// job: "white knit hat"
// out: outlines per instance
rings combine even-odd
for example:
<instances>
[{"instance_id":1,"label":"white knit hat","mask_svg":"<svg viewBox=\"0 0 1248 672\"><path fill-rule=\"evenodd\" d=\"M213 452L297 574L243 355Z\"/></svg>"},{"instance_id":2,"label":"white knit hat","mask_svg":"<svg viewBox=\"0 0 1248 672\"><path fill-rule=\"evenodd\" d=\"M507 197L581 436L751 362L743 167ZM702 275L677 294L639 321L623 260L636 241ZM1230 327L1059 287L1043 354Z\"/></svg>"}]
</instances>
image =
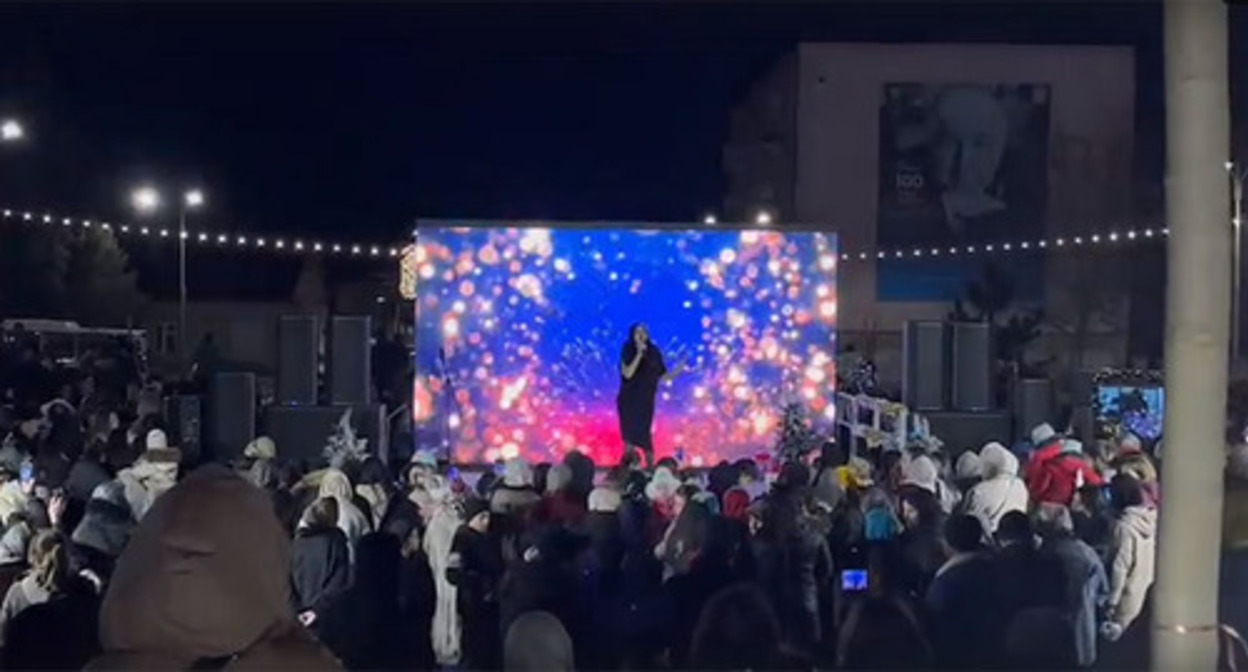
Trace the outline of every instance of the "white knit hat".
<instances>
[{"instance_id":1,"label":"white knit hat","mask_svg":"<svg viewBox=\"0 0 1248 672\"><path fill-rule=\"evenodd\" d=\"M1041 423L1033 428L1030 433L1030 440L1033 445L1038 446L1056 437L1057 435L1053 427L1048 423Z\"/></svg>"}]
</instances>

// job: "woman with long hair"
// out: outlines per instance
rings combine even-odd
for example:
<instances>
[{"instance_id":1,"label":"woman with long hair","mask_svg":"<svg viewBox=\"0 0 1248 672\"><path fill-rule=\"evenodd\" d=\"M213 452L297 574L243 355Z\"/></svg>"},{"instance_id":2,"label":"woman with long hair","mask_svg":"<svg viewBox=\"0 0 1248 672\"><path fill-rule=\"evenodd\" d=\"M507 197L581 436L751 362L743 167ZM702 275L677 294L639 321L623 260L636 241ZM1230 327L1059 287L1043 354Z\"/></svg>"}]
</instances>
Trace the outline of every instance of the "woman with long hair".
<instances>
[{"instance_id":1,"label":"woman with long hair","mask_svg":"<svg viewBox=\"0 0 1248 672\"><path fill-rule=\"evenodd\" d=\"M656 395L659 384L684 372L685 366L683 359L669 372L661 351L651 340L648 327L639 321L630 327L628 337L622 348L620 359L621 378L617 404L621 434L627 450L639 450L645 454L648 466L654 466L655 452L652 435Z\"/></svg>"}]
</instances>

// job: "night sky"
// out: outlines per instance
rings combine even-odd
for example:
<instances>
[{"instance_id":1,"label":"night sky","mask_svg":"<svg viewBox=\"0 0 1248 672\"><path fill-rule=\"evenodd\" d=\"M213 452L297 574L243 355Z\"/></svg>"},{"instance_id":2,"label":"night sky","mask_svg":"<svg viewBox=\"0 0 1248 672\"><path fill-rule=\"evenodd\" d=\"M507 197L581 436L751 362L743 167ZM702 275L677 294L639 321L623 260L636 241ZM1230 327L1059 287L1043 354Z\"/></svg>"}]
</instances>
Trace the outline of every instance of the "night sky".
<instances>
[{"instance_id":1,"label":"night sky","mask_svg":"<svg viewBox=\"0 0 1248 672\"><path fill-rule=\"evenodd\" d=\"M770 63L802 40L1130 43L1139 49L1140 126L1161 129L1160 4L1124 3L1098 7L1076 2L1036 9L1018 5L843 5L615 5L567 3L547 6L463 5L310 6L288 5L0 7L0 111L27 119L32 142L0 159L0 200L103 217L124 215L128 186L146 178L170 187L193 182L206 188L212 204L204 219L241 230L400 237L416 217L692 220L722 201L720 158L731 106ZM1161 141L1140 146L1141 163L1159 167Z\"/></svg>"}]
</instances>

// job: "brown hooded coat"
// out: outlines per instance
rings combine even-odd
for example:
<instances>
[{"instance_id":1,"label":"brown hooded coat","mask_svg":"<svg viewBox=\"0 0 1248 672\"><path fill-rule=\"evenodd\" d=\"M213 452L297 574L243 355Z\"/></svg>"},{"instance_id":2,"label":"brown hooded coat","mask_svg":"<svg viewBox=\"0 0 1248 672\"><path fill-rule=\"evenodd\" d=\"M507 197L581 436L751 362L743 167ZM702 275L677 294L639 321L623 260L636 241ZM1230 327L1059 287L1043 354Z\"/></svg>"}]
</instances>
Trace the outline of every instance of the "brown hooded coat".
<instances>
[{"instance_id":1,"label":"brown hooded coat","mask_svg":"<svg viewBox=\"0 0 1248 672\"><path fill-rule=\"evenodd\" d=\"M260 669L338 669L338 663L298 624L289 604L289 543L265 493L222 467L203 467L159 498L139 525L117 565L100 610L100 638L105 654L88 669L187 669L193 666L235 670Z\"/></svg>"}]
</instances>

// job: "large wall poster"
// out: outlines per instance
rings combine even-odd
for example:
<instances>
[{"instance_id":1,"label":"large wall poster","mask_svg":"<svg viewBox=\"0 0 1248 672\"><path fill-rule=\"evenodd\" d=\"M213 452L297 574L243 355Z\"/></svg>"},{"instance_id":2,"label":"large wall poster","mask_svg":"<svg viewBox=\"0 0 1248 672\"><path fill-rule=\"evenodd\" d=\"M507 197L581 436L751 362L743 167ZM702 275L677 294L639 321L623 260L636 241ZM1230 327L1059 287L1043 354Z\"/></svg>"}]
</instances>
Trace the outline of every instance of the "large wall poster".
<instances>
[{"instance_id":1,"label":"large wall poster","mask_svg":"<svg viewBox=\"0 0 1248 672\"><path fill-rule=\"evenodd\" d=\"M1045 232L1050 86L1034 84L952 85L889 83L884 87L880 116L880 137L877 242L880 249L939 248L1040 239ZM877 297L884 301L949 301L960 296L966 283L981 273L983 260L923 257L918 259L884 259L878 264ZM1016 256L1000 266L1013 277L1017 297L1028 301L1042 299L1043 279L1042 256Z\"/></svg>"}]
</instances>

